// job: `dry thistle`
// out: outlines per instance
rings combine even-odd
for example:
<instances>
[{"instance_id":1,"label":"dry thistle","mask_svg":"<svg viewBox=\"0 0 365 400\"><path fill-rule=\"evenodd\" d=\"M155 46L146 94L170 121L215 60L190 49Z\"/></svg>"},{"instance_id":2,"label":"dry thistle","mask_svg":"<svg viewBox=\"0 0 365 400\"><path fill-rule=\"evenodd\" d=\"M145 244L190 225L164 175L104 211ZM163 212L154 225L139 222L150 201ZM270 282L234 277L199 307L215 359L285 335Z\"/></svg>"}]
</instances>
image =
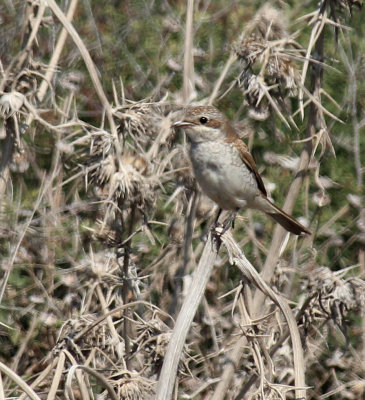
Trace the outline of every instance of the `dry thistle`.
<instances>
[{"instance_id":1,"label":"dry thistle","mask_svg":"<svg viewBox=\"0 0 365 400\"><path fill-rule=\"evenodd\" d=\"M148 209L154 202L154 193L151 189L148 180L130 164L125 164L122 169L114 173L111 177L110 182L108 199L116 204L119 209L129 208L133 206L137 206L137 208L144 208Z\"/></svg>"},{"instance_id":2,"label":"dry thistle","mask_svg":"<svg viewBox=\"0 0 365 400\"><path fill-rule=\"evenodd\" d=\"M246 29L248 31L257 31L259 35L267 40L277 40L281 39L286 36L288 36L287 29L288 24L285 16L283 12L274 7L269 3L265 3L258 11L251 22L248 25Z\"/></svg>"},{"instance_id":3,"label":"dry thistle","mask_svg":"<svg viewBox=\"0 0 365 400\"><path fill-rule=\"evenodd\" d=\"M98 186L102 188L109 183L116 169L115 160L115 152L113 148L113 141L111 135L107 132L100 130L99 130L89 133L90 141L90 154L88 157L86 162L88 167L89 172L88 177L91 182L95 182Z\"/></svg>"},{"instance_id":4,"label":"dry thistle","mask_svg":"<svg viewBox=\"0 0 365 400\"><path fill-rule=\"evenodd\" d=\"M151 117L154 114L151 114L151 109L146 106L138 105L130 108L123 109L120 119L119 131L124 138L128 137L128 136L145 144L147 144L150 138L156 137L156 127Z\"/></svg>"},{"instance_id":5,"label":"dry thistle","mask_svg":"<svg viewBox=\"0 0 365 400\"><path fill-rule=\"evenodd\" d=\"M310 323L319 320L326 320L331 319L334 323L340 327L343 332L346 332L346 318L350 312L358 312L364 309L365 303L365 282L357 278L352 278L344 279L347 269L334 272L324 266L316 268L308 274L308 280L306 281L304 290L309 293L308 297L312 299L308 308L305 312L305 325L308 329Z\"/></svg>"},{"instance_id":6,"label":"dry thistle","mask_svg":"<svg viewBox=\"0 0 365 400\"><path fill-rule=\"evenodd\" d=\"M56 357L62 350L68 350L79 363L84 363L87 358L91 356L95 365L99 368L111 368L113 364L124 367L124 361L122 356L124 352L121 348L122 340L115 341L108 327L106 320L101 321L93 326L97 319L94 315L88 314L84 314L78 318L72 319L65 322L61 328L57 342L53 350L53 356ZM99 352L94 353L95 348L99 349Z\"/></svg>"},{"instance_id":7,"label":"dry thistle","mask_svg":"<svg viewBox=\"0 0 365 400\"><path fill-rule=\"evenodd\" d=\"M239 38L233 45L234 52L243 63L243 68L239 82L249 108L249 114L253 119L263 120L269 117L270 108L277 112L283 120L282 111L286 111L284 102L286 97L297 96L297 83L299 79L299 73L292 57L293 50L298 47L287 31L286 19L283 13L269 4L265 4L258 11L252 20L247 26Z\"/></svg>"},{"instance_id":8,"label":"dry thistle","mask_svg":"<svg viewBox=\"0 0 365 400\"><path fill-rule=\"evenodd\" d=\"M119 134L117 138L113 138L110 134L102 129L89 133L90 153L85 157L89 180L94 184L95 192L99 198L105 202L105 210L106 220L113 231L123 229L125 237L126 231L123 227L129 215L133 214L132 224L139 220L141 215L146 215L155 202L155 189L159 186L157 170L159 165L152 163L153 153L151 149L156 145L156 138L159 134L160 124L162 117L153 107L147 104L141 103L136 105L121 107L115 113L120 119ZM103 222L103 234L107 233L112 243L121 242L123 234L113 235L111 231L108 232ZM119 147L123 149L122 154L118 156L115 140L119 141ZM135 211L140 211L136 215Z\"/></svg>"},{"instance_id":9,"label":"dry thistle","mask_svg":"<svg viewBox=\"0 0 365 400\"><path fill-rule=\"evenodd\" d=\"M155 382L143 377L139 374L134 372L128 371L124 371L110 377L110 382L117 390L118 398L122 400L129 400L152 399L155 392Z\"/></svg>"},{"instance_id":10,"label":"dry thistle","mask_svg":"<svg viewBox=\"0 0 365 400\"><path fill-rule=\"evenodd\" d=\"M4 121L4 128L6 127L10 134L15 136L15 142L17 150L21 151L22 148L21 143L21 137L25 129L20 122L21 118L20 113L21 108L24 106L25 100L25 96L21 93L17 91L13 91L9 93L4 93L0 98L0 116ZM2 135L4 139L6 134ZM28 168L26 168L20 168L24 170ZM4 129L4 133L7 131Z\"/></svg>"},{"instance_id":11,"label":"dry thistle","mask_svg":"<svg viewBox=\"0 0 365 400\"><path fill-rule=\"evenodd\" d=\"M24 95L16 91L15 91L8 93L4 93L0 98L0 114L4 119L8 118L12 116L16 113L19 112L24 103Z\"/></svg>"}]
</instances>

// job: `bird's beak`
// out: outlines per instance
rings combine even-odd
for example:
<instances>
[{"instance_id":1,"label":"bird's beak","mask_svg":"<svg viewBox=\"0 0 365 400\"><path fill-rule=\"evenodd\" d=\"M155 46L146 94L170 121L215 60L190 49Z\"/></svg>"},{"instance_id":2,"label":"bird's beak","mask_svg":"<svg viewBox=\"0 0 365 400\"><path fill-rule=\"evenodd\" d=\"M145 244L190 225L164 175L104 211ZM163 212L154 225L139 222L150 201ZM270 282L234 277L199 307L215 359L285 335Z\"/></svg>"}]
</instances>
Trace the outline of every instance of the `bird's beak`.
<instances>
[{"instance_id":1,"label":"bird's beak","mask_svg":"<svg viewBox=\"0 0 365 400\"><path fill-rule=\"evenodd\" d=\"M172 126L174 128L182 128L189 127L194 125L194 123L186 121L179 121L175 122Z\"/></svg>"}]
</instances>

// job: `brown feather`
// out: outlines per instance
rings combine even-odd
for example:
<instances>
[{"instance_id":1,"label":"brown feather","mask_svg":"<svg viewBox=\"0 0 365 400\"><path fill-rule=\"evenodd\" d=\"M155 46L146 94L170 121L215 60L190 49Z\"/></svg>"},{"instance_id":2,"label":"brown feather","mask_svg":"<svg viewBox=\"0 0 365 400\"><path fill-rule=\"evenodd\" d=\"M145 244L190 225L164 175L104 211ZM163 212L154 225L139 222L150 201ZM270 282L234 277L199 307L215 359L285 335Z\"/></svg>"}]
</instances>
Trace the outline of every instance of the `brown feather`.
<instances>
[{"instance_id":1,"label":"brown feather","mask_svg":"<svg viewBox=\"0 0 365 400\"><path fill-rule=\"evenodd\" d=\"M257 184L260 191L266 196L267 194L263 181L259 173L255 162L252 156L249 151L247 146L239 137L234 129L227 120L226 122L226 127L227 137L226 142L234 144L240 152L240 156L243 161L250 171L252 171L256 179Z\"/></svg>"},{"instance_id":2,"label":"brown feather","mask_svg":"<svg viewBox=\"0 0 365 400\"><path fill-rule=\"evenodd\" d=\"M312 233L308 230L294 218L281 209L273 203L267 198L266 199L270 204L273 208L273 212L266 212L271 217L288 231L296 235L300 235L302 233L310 234Z\"/></svg>"}]
</instances>

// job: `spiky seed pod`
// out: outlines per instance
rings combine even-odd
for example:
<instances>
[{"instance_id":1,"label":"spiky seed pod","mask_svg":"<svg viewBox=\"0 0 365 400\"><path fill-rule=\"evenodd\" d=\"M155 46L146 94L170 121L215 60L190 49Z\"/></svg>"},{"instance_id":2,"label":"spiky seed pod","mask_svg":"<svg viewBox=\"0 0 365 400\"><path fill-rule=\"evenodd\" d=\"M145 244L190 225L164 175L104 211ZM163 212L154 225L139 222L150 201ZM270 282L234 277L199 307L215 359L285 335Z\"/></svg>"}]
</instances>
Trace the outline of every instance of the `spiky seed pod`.
<instances>
[{"instance_id":1,"label":"spiky seed pod","mask_svg":"<svg viewBox=\"0 0 365 400\"><path fill-rule=\"evenodd\" d=\"M119 208L124 209L131 206L132 203L138 207L150 207L154 201L154 194L146 178L131 165L126 164L121 170L114 173L110 180L109 193L109 198L118 205Z\"/></svg>"},{"instance_id":2,"label":"spiky seed pod","mask_svg":"<svg viewBox=\"0 0 365 400\"><path fill-rule=\"evenodd\" d=\"M298 92L298 86L297 82L299 81L299 73L297 65L291 61L292 60L283 57L282 59L285 59L286 62L284 63L283 64L281 72L281 79L283 83L282 85L287 92L287 93L289 97L293 97L297 96Z\"/></svg>"},{"instance_id":3,"label":"spiky seed pod","mask_svg":"<svg viewBox=\"0 0 365 400\"><path fill-rule=\"evenodd\" d=\"M118 394L118 398L122 400L130 400L151 399L154 397L155 391L155 383L134 372L129 371L123 373L121 377L118 377L122 374L111 376L110 383L115 387Z\"/></svg>"},{"instance_id":4,"label":"spiky seed pod","mask_svg":"<svg viewBox=\"0 0 365 400\"><path fill-rule=\"evenodd\" d=\"M287 30L287 20L282 10L280 10L274 7L267 1L257 12L248 28L249 30L251 24L253 30L254 30L259 34L265 39L271 41L280 39L288 35Z\"/></svg>"},{"instance_id":5,"label":"spiky seed pod","mask_svg":"<svg viewBox=\"0 0 365 400\"><path fill-rule=\"evenodd\" d=\"M298 73L297 66L289 58L284 55L274 55L270 56L266 67L267 81L270 84L278 84L283 94L287 94L288 96L293 97L297 94L297 89Z\"/></svg>"},{"instance_id":6,"label":"spiky seed pod","mask_svg":"<svg viewBox=\"0 0 365 400\"><path fill-rule=\"evenodd\" d=\"M20 110L24 103L24 95L16 91L15 91L8 93L4 93L0 98L0 116L1 116L5 119L10 117L16 113Z\"/></svg>"},{"instance_id":7,"label":"spiky seed pod","mask_svg":"<svg viewBox=\"0 0 365 400\"><path fill-rule=\"evenodd\" d=\"M260 84L257 75L251 74L246 74L244 78L243 83L244 92L247 96L247 98L249 102L249 104L257 106L259 102L263 97L264 93Z\"/></svg>"},{"instance_id":8,"label":"spiky seed pod","mask_svg":"<svg viewBox=\"0 0 365 400\"><path fill-rule=\"evenodd\" d=\"M152 110L142 106L135 106L132 108L122 110L122 114L120 118L120 124L118 130L121 135L121 139L123 142L126 138L130 137L134 140L139 142L145 145L149 142L151 138L156 136L156 125L154 119L154 114Z\"/></svg>"},{"instance_id":9,"label":"spiky seed pod","mask_svg":"<svg viewBox=\"0 0 365 400\"><path fill-rule=\"evenodd\" d=\"M100 162L100 166L98 168L95 172L95 176L97 176L97 184L102 187L106 184L110 182L112 178L116 171L115 161L113 155L110 154Z\"/></svg>"},{"instance_id":10,"label":"spiky seed pod","mask_svg":"<svg viewBox=\"0 0 365 400\"><path fill-rule=\"evenodd\" d=\"M252 66L256 61L262 52L264 48L264 42L261 36L254 33L247 37L243 34L240 39L236 41L233 45L233 49L237 56L248 66Z\"/></svg>"},{"instance_id":11,"label":"spiky seed pod","mask_svg":"<svg viewBox=\"0 0 365 400\"><path fill-rule=\"evenodd\" d=\"M86 329L94 323L97 318L96 316L89 314L85 314L80 317L66 321L61 330L56 344L53 350L53 356L56 357L61 350L68 349L75 358L81 362L85 360L96 347L101 350L100 354L105 354L102 356L94 358L96 368L105 368L110 366L109 361L111 360L118 365L122 356L120 343L125 343L121 342L116 343L109 332L106 321L101 321L90 329ZM85 329L85 333L75 341L73 338L77 337L77 334L83 331ZM70 338L72 338L72 344L70 344Z\"/></svg>"},{"instance_id":12,"label":"spiky seed pod","mask_svg":"<svg viewBox=\"0 0 365 400\"><path fill-rule=\"evenodd\" d=\"M241 86L245 100L249 107L249 117L259 120L265 120L269 115L268 103L275 104L271 109L285 111L285 97L292 97L298 94L297 85L299 78L299 73L296 65L288 55L292 47L298 47L288 34L286 19L283 12L273 7L269 3L261 7L242 33L237 41L232 46L233 50L244 65L241 77Z\"/></svg>"},{"instance_id":13,"label":"spiky seed pod","mask_svg":"<svg viewBox=\"0 0 365 400\"><path fill-rule=\"evenodd\" d=\"M124 381L120 386L118 391L119 397L120 399L127 400L138 400L142 398L142 394L141 389L138 384L134 381Z\"/></svg>"},{"instance_id":14,"label":"spiky seed pod","mask_svg":"<svg viewBox=\"0 0 365 400\"><path fill-rule=\"evenodd\" d=\"M310 306L307 311L306 318L312 321L319 319L324 319L331 318L336 324L345 330L345 325L346 317L350 311L357 312L365 307L365 286L364 282L357 278L347 279L346 280L341 277L341 271L334 272L326 267L318 267L308 275L308 280L306 283L306 289L313 298Z\"/></svg>"},{"instance_id":15,"label":"spiky seed pod","mask_svg":"<svg viewBox=\"0 0 365 400\"><path fill-rule=\"evenodd\" d=\"M88 178L90 182L95 182L97 186L102 188L109 183L116 170L115 155L112 137L109 133L102 131L91 133L92 141L91 139L90 153L86 161L89 171Z\"/></svg>"},{"instance_id":16,"label":"spiky seed pod","mask_svg":"<svg viewBox=\"0 0 365 400\"><path fill-rule=\"evenodd\" d=\"M252 19L247 25L240 36L239 40L234 45L234 49L240 58L240 54L253 53L260 49L262 49L263 45L269 41L276 41L286 37L288 37L287 26L287 21L282 11L267 3L257 11L257 12Z\"/></svg>"},{"instance_id":17,"label":"spiky seed pod","mask_svg":"<svg viewBox=\"0 0 365 400\"><path fill-rule=\"evenodd\" d=\"M261 78L253 74L247 72L244 76L242 84L243 93L245 96L245 101L249 106L249 116L254 119L259 120L264 120L268 118L269 114L268 104L262 86L258 80Z\"/></svg>"}]
</instances>

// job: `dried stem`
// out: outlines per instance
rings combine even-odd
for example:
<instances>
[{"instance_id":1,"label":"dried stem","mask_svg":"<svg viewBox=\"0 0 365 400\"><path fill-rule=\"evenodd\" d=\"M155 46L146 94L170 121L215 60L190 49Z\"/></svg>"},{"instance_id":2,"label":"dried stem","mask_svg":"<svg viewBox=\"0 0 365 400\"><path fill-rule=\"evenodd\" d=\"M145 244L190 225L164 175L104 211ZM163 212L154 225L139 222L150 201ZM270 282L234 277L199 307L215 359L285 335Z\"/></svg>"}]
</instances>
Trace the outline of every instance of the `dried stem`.
<instances>
[{"instance_id":1,"label":"dried stem","mask_svg":"<svg viewBox=\"0 0 365 400\"><path fill-rule=\"evenodd\" d=\"M187 4L186 19L185 45L184 48L184 55L183 92L183 101L186 105L191 99L192 95L195 91L194 86L194 68L193 45L193 26L194 4L194 0L188 0Z\"/></svg>"},{"instance_id":2,"label":"dried stem","mask_svg":"<svg viewBox=\"0 0 365 400\"><path fill-rule=\"evenodd\" d=\"M194 272L193 277L187 296L184 301L174 327L167 349L158 382L156 396L156 400L165 400L171 398L175 382L178 365L186 338L197 309L204 294L205 289L213 270L214 265L220 245L219 241L210 233L199 262L197 268Z\"/></svg>"}]
</instances>

